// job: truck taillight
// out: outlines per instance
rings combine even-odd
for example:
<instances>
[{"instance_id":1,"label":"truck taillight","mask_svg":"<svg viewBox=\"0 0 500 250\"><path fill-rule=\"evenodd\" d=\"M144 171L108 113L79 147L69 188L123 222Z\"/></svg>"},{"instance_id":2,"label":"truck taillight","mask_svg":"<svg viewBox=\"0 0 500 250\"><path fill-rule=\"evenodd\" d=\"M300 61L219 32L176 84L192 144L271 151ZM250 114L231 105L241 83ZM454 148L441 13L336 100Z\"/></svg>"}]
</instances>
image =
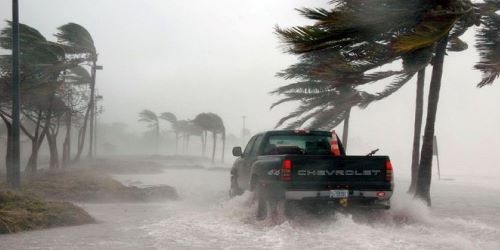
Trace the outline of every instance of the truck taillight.
<instances>
[{"instance_id":1,"label":"truck taillight","mask_svg":"<svg viewBox=\"0 0 500 250\"><path fill-rule=\"evenodd\" d=\"M282 174L282 180L285 181L291 181L292 177L291 173L292 167L292 163L290 159L285 159L284 161L283 159L281 172Z\"/></svg>"},{"instance_id":2,"label":"truck taillight","mask_svg":"<svg viewBox=\"0 0 500 250\"><path fill-rule=\"evenodd\" d=\"M390 160L386 160L386 181L392 181L393 173L393 168L391 163Z\"/></svg>"}]
</instances>

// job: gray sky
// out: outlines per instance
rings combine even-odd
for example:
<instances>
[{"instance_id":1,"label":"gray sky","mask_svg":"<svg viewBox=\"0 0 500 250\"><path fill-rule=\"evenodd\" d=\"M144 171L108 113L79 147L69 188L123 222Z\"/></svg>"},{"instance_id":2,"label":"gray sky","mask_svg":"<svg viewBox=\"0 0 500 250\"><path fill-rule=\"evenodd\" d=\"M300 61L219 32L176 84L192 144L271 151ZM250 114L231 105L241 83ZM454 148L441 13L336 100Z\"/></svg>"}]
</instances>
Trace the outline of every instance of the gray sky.
<instances>
[{"instance_id":1,"label":"gray sky","mask_svg":"<svg viewBox=\"0 0 500 250\"><path fill-rule=\"evenodd\" d=\"M76 22L87 28L93 36L100 55L98 63L104 65L104 70L98 73L98 88L104 99L105 112L102 119L107 122L123 121L136 131L145 130L144 125L137 123L137 113L145 107L157 112L171 111L181 119L193 118L199 112L214 112L220 114L230 132L238 134L241 128L241 115L248 115L247 126L254 132L272 128L278 119L292 109L293 105L286 105L269 112L269 105L278 98L270 96L268 92L283 84L283 80L274 77L275 73L295 61L294 57L283 54L272 28L277 24L287 27L308 22L295 12L294 8L305 6L312 7L324 5L328 1L284 0L263 1L237 0L221 0L217 1L197 0L192 1L128 0L115 1L107 0L21 0L20 20L38 29L50 40L57 27L68 22ZM473 30L465 34L470 50L460 53L451 53L446 59L436 130L444 173L462 174L474 169L479 175L500 174L500 133L498 129L500 122L500 83L480 89L475 87L481 75L472 69L473 63L478 60L473 45ZM410 157L413 128L415 79L396 94L361 111L357 109L352 112L350 151L354 153L365 153L375 148L381 148L380 154L390 154L396 168L400 164L402 173L407 171ZM1 20L10 19L10 1L2 0L0 4L0 16Z\"/></svg>"}]
</instances>

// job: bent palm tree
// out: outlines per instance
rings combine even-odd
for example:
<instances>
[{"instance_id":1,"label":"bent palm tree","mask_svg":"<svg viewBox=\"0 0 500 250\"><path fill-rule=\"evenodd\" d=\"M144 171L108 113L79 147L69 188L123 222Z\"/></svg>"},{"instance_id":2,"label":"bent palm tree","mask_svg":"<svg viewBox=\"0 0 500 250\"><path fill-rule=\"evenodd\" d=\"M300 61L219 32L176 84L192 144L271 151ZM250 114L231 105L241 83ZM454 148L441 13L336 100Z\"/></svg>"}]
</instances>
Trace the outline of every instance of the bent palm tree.
<instances>
[{"instance_id":1,"label":"bent palm tree","mask_svg":"<svg viewBox=\"0 0 500 250\"><path fill-rule=\"evenodd\" d=\"M159 142L160 133L158 116L153 111L146 109L145 109L139 113L139 121L147 123L148 128L150 128L153 130L155 139L155 148L156 152L158 152Z\"/></svg>"},{"instance_id":2,"label":"bent palm tree","mask_svg":"<svg viewBox=\"0 0 500 250\"><path fill-rule=\"evenodd\" d=\"M178 120L174 113L169 112L165 112L161 113L159 118L167 121L170 123L175 135L176 141L176 154L178 151L178 146L179 134L180 130L177 125Z\"/></svg>"},{"instance_id":3,"label":"bent palm tree","mask_svg":"<svg viewBox=\"0 0 500 250\"><path fill-rule=\"evenodd\" d=\"M225 140L225 127L223 122L221 118L217 114L211 113L202 113L197 115L193 121L198 127L205 131L205 136L207 131L212 132L213 138L212 154L211 161L213 165L215 162L215 154L216 148L217 134L221 134L222 138L222 150L221 161L224 162ZM206 144L206 139L205 142Z\"/></svg>"},{"instance_id":4,"label":"bent palm tree","mask_svg":"<svg viewBox=\"0 0 500 250\"><path fill-rule=\"evenodd\" d=\"M33 133L23 128L24 133L32 140L32 151L26 169L28 173L36 171L38 151L51 123L50 118L55 108L49 108L56 102L60 104L61 102L58 96L60 88L64 81L63 76L63 72L74 67L84 60L77 58L67 57L62 45L48 41L36 29L24 24L20 24L21 63L21 89L23 98L22 103L23 113L28 119L33 120L36 125ZM11 29L11 23L8 22L9 26L1 31L0 43L3 49L8 49L12 46ZM10 72L10 64L5 62L10 61L10 56L1 55L0 60L0 71L5 72ZM57 148L52 144L50 151L52 155ZM41 119L45 119L46 121L43 126ZM8 101L10 98L3 99L2 101ZM4 87L10 88L10 86L1 86ZM57 162L52 161L56 166ZM3 122L8 122L5 118ZM57 107L65 106L62 104Z\"/></svg>"},{"instance_id":5,"label":"bent palm tree","mask_svg":"<svg viewBox=\"0 0 500 250\"><path fill-rule=\"evenodd\" d=\"M322 9L302 9L302 14L317 21L315 25L288 29L277 28L277 33L283 37L290 53L299 54L328 49L338 50L339 54L346 55L347 62L357 61L357 65L367 65L376 66L395 59L401 57L405 60L405 55L423 50L431 49L437 42L448 36L449 32L455 25L457 20L472 10L472 4L468 1L401 1L381 0L379 1L335 1L335 8L330 11ZM380 94L369 96L363 101L365 104L388 95L398 89L406 81L402 75L394 84ZM440 77L433 76L442 72L436 68L432 78L435 86ZM424 67L420 67L416 70L412 70L407 76L414 74ZM430 178L420 184L430 186ZM389 48L382 49L383 53L374 49L380 47L385 48L389 44ZM431 165L421 163L421 167L430 168ZM426 129L427 136L434 130ZM429 146L424 138L424 147ZM354 84L346 80L343 84ZM428 154L427 149L421 153Z\"/></svg>"},{"instance_id":6,"label":"bent palm tree","mask_svg":"<svg viewBox=\"0 0 500 250\"><path fill-rule=\"evenodd\" d=\"M210 115L210 113L200 113L194 118L192 122L202 129L203 133L202 138L202 156L205 156L206 151L207 137L208 131L211 131L213 126L212 125L212 119Z\"/></svg>"},{"instance_id":7,"label":"bent palm tree","mask_svg":"<svg viewBox=\"0 0 500 250\"><path fill-rule=\"evenodd\" d=\"M78 160L83 151L86 135L87 123L90 117L89 126L89 150L88 155L91 159L93 152L94 125L95 113L95 91L96 77L97 53L92 36L90 34L83 26L75 23L70 23L63 25L58 28L59 32L55 34L60 44L64 45L64 49L67 54L84 55L87 61L91 62L91 77L92 81L90 85L90 95L88 109L89 115L85 116L83 129L80 143L78 149L76 160Z\"/></svg>"}]
</instances>

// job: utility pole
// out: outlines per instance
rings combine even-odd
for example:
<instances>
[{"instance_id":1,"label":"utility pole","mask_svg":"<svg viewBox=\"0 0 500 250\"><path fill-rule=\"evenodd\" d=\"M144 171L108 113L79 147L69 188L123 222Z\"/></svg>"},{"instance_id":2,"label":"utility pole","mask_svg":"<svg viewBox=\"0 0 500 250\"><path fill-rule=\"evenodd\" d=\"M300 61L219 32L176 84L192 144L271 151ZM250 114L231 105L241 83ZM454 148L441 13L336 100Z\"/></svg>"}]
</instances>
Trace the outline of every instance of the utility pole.
<instances>
[{"instance_id":1,"label":"utility pole","mask_svg":"<svg viewBox=\"0 0 500 250\"><path fill-rule=\"evenodd\" d=\"M88 158L92 158L93 156L94 136L95 108L96 104L95 97L96 73L97 70L101 70L104 68L103 67L96 64L97 62L97 54L94 54L93 57L91 69L91 76L92 80L91 84L90 105L91 105L90 110L90 122L89 139L90 137L89 145Z\"/></svg>"},{"instance_id":2,"label":"utility pole","mask_svg":"<svg viewBox=\"0 0 500 250\"><path fill-rule=\"evenodd\" d=\"M13 36L12 45L12 118L10 154L7 164L7 179L8 187L14 189L20 189L20 91L19 68L19 7L18 0L12 0L12 38Z\"/></svg>"}]
</instances>

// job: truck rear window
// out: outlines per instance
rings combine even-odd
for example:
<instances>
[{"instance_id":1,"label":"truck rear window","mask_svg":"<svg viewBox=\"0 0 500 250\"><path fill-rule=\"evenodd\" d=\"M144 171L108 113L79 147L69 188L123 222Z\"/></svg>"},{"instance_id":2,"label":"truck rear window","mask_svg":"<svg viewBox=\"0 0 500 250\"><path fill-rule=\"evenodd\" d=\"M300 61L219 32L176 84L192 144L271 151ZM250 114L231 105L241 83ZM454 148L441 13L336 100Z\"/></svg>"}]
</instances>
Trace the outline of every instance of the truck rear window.
<instances>
[{"instance_id":1,"label":"truck rear window","mask_svg":"<svg viewBox=\"0 0 500 250\"><path fill-rule=\"evenodd\" d=\"M262 154L265 155L296 154L315 155L329 155L331 151L330 146L331 136L325 135L296 135L270 135L264 145Z\"/></svg>"}]
</instances>

